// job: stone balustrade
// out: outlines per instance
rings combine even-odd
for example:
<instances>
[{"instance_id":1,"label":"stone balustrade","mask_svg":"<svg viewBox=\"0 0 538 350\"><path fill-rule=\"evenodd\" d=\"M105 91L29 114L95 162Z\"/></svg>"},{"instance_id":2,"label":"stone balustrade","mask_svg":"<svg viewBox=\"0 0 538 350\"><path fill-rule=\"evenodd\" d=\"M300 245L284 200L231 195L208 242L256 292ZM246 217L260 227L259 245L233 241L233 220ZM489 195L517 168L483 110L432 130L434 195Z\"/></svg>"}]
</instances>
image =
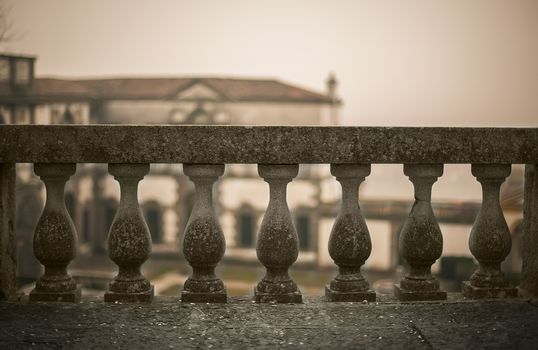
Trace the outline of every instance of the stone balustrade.
<instances>
[{"instance_id":1,"label":"stone balustrade","mask_svg":"<svg viewBox=\"0 0 538 350\"><path fill-rule=\"evenodd\" d=\"M193 270L181 293L181 300L187 302L227 302L226 285L215 275L215 268L225 254L225 241L212 204L212 187L229 162L257 164L259 174L269 185L270 199L257 239L257 256L267 273L254 288L254 301L259 302L301 303L302 294L288 272L298 256L298 239L286 200L286 187L298 173L299 164L330 164L332 174L342 186L341 205L328 242L330 255L340 271L326 288L326 301L376 301L376 295L360 271L372 250L369 230L361 213L358 195L359 184L370 174L370 165L378 163L403 163L403 171L414 185L415 202L400 234L400 251L408 266L405 277L395 287L395 295L402 301L446 299L446 293L431 274L431 266L441 257L443 237L431 206L432 186L443 173L443 163L472 164L472 172L483 187L483 203L471 232L469 249L479 263L478 269L461 288L466 298L505 298L518 296L518 289L506 282L500 267L511 248L511 239L499 201L499 187L510 172L512 164L526 164L524 207L524 243L522 276L519 295L538 297L538 129L467 128L294 127L101 125L87 126L0 126L0 273L0 297L9 299L15 295L14 198L15 163L34 163L34 171L46 185L46 204L35 231L34 242L35 257L46 267L30 296L30 301L79 301L80 289L67 272L67 266L75 256L77 242L75 230L63 200L65 182L75 173L77 163L109 163L109 172L121 185L121 201L108 235L109 258L120 268L104 296L106 302L150 302L153 296L152 284L140 273L140 267L150 255L151 239L137 200L138 184L148 172L150 163L182 163L186 174L195 185L196 199L183 240L183 253Z\"/></svg>"}]
</instances>

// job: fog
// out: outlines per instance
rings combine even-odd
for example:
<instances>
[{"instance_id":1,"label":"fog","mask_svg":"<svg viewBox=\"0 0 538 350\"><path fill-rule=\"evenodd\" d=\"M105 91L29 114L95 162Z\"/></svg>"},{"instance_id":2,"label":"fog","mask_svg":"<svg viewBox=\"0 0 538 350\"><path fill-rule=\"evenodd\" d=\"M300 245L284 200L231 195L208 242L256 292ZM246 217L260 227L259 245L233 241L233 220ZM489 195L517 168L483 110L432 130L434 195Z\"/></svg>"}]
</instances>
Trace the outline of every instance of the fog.
<instances>
[{"instance_id":1,"label":"fog","mask_svg":"<svg viewBox=\"0 0 538 350\"><path fill-rule=\"evenodd\" d=\"M61 0L4 0L18 38L2 48L8 51L38 55L37 76L194 76L199 75L272 77L322 91L327 74L334 70L339 81L339 93L343 101L343 123L349 125L497 126L538 126L538 2L531 0L444 0L282 1L166 1L101 0L85 1Z\"/></svg>"}]
</instances>

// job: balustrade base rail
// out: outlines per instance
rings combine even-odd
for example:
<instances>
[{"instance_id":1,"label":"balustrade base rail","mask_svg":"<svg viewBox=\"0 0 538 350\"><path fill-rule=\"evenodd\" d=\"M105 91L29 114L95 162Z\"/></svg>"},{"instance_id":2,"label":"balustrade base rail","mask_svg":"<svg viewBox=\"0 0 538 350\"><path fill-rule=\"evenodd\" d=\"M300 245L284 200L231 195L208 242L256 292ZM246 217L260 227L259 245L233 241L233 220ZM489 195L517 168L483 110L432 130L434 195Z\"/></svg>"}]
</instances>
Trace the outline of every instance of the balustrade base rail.
<instances>
[{"instance_id":1,"label":"balustrade base rail","mask_svg":"<svg viewBox=\"0 0 538 350\"><path fill-rule=\"evenodd\" d=\"M365 302L363 301L371 302L375 302L377 299L376 293L372 290L363 291L355 292L340 292L331 290L330 286L328 284L325 288L325 296L327 301L332 302Z\"/></svg>"},{"instance_id":2,"label":"balustrade base rail","mask_svg":"<svg viewBox=\"0 0 538 350\"><path fill-rule=\"evenodd\" d=\"M518 289L514 287L507 287L503 288L499 287L489 288L483 288L472 286L470 282L467 281L462 283L462 293L465 298L474 299L491 299L514 298L518 298Z\"/></svg>"},{"instance_id":3,"label":"balustrade base rail","mask_svg":"<svg viewBox=\"0 0 538 350\"><path fill-rule=\"evenodd\" d=\"M154 297L154 288L152 285L149 290L141 292L135 293L126 293L107 291L104 295L104 301L109 303L124 302L143 302L148 303L152 301Z\"/></svg>"},{"instance_id":4,"label":"balustrade base rail","mask_svg":"<svg viewBox=\"0 0 538 350\"><path fill-rule=\"evenodd\" d=\"M228 290L224 289L219 291L203 293L204 292L191 292L184 289L181 293L181 301L189 303L227 303L228 299L227 295L227 291Z\"/></svg>"},{"instance_id":5,"label":"balustrade base rail","mask_svg":"<svg viewBox=\"0 0 538 350\"><path fill-rule=\"evenodd\" d=\"M259 292L256 288L255 290L254 301L257 303L285 303L298 304L303 303L303 298L301 292L299 291L282 294L268 293Z\"/></svg>"},{"instance_id":6,"label":"balustrade base rail","mask_svg":"<svg viewBox=\"0 0 538 350\"><path fill-rule=\"evenodd\" d=\"M414 291L403 289L398 283L394 287L394 291L396 298L402 301L424 301L447 300L447 294L445 291L435 290L431 291L425 290L420 290Z\"/></svg>"},{"instance_id":7,"label":"balustrade base rail","mask_svg":"<svg viewBox=\"0 0 538 350\"><path fill-rule=\"evenodd\" d=\"M36 290L31 291L29 295L29 301L34 302L79 302L81 299L81 287L82 286L78 285L75 290L71 291L59 292L43 292ZM105 302L106 300L106 294L105 296Z\"/></svg>"}]
</instances>

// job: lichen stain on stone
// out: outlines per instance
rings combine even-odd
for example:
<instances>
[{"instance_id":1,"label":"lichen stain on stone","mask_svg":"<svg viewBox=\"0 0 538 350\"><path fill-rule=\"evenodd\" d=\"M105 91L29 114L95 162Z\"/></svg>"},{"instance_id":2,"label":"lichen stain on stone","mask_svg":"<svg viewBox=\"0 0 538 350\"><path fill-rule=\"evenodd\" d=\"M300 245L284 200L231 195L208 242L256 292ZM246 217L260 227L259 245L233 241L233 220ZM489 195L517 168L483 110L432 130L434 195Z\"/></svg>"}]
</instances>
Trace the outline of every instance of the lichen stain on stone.
<instances>
[{"instance_id":1,"label":"lichen stain on stone","mask_svg":"<svg viewBox=\"0 0 538 350\"><path fill-rule=\"evenodd\" d=\"M269 265L282 266L288 266L294 263L298 256L298 237L291 223L281 221L279 222L269 221L262 225L257 244L257 251L258 257L262 263Z\"/></svg>"},{"instance_id":2,"label":"lichen stain on stone","mask_svg":"<svg viewBox=\"0 0 538 350\"><path fill-rule=\"evenodd\" d=\"M151 238L147 226L140 215L129 215L125 214L115 218L112 224L108 241L109 251L110 258L116 262L120 261L125 263L132 262L132 263L146 260L151 251Z\"/></svg>"},{"instance_id":3,"label":"lichen stain on stone","mask_svg":"<svg viewBox=\"0 0 538 350\"><path fill-rule=\"evenodd\" d=\"M224 254L225 248L225 240L221 229L216 220L213 216L198 216L190 219L187 225L186 232L184 236L183 246L185 258L189 261L193 262L209 264L218 263Z\"/></svg>"},{"instance_id":4,"label":"lichen stain on stone","mask_svg":"<svg viewBox=\"0 0 538 350\"><path fill-rule=\"evenodd\" d=\"M402 254L406 259L413 260L429 261L433 262L442 255L443 242L442 234L438 225L434 218L431 218L427 220L417 220L417 218L410 216L403 226L400 238L400 247L402 247Z\"/></svg>"},{"instance_id":5,"label":"lichen stain on stone","mask_svg":"<svg viewBox=\"0 0 538 350\"><path fill-rule=\"evenodd\" d=\"M329 238L329 252L332 258L338 263L349 265L361 264L368 259L372 248L368 230L364 221L357 213L348 213L343 215L339 215L336 220Z\"/></svg>"},{"instance_id":6,"label":"lichen stain on stone","mask_svg":"<svg viewBox=\"0 0 538 350\"><path fill-rule=\"evenodd\" d=\"M59 212L44 212L37 224L36 228L36 232L34 236L34 248L35 256L41 261L70 261L75 257L76 251L76 245L77 241L73 225L69 220L65 213Z\"/></svg>"}]
</instances>

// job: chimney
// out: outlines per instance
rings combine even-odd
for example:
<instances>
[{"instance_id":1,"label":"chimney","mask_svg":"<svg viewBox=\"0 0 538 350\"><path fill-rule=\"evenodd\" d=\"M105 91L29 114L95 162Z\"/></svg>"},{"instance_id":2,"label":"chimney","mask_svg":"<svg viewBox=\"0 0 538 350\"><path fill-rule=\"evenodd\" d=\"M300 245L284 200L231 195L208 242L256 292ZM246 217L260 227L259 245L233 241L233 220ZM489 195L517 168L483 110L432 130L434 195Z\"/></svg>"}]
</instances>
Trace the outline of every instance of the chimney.
<instances>
[{"instance_id":1,"label":"chimney","mask_svg":"<svg viewBox=\"0 0 538 350\"><path fill-rule=\"evenodd\" d=\"M330 72L328 77L326 81L327 90L327 94L331 99L333 103L335 103L337 99L336 93L337 85L337 81L334 72Z\"/></svg>"}]
</instances>

